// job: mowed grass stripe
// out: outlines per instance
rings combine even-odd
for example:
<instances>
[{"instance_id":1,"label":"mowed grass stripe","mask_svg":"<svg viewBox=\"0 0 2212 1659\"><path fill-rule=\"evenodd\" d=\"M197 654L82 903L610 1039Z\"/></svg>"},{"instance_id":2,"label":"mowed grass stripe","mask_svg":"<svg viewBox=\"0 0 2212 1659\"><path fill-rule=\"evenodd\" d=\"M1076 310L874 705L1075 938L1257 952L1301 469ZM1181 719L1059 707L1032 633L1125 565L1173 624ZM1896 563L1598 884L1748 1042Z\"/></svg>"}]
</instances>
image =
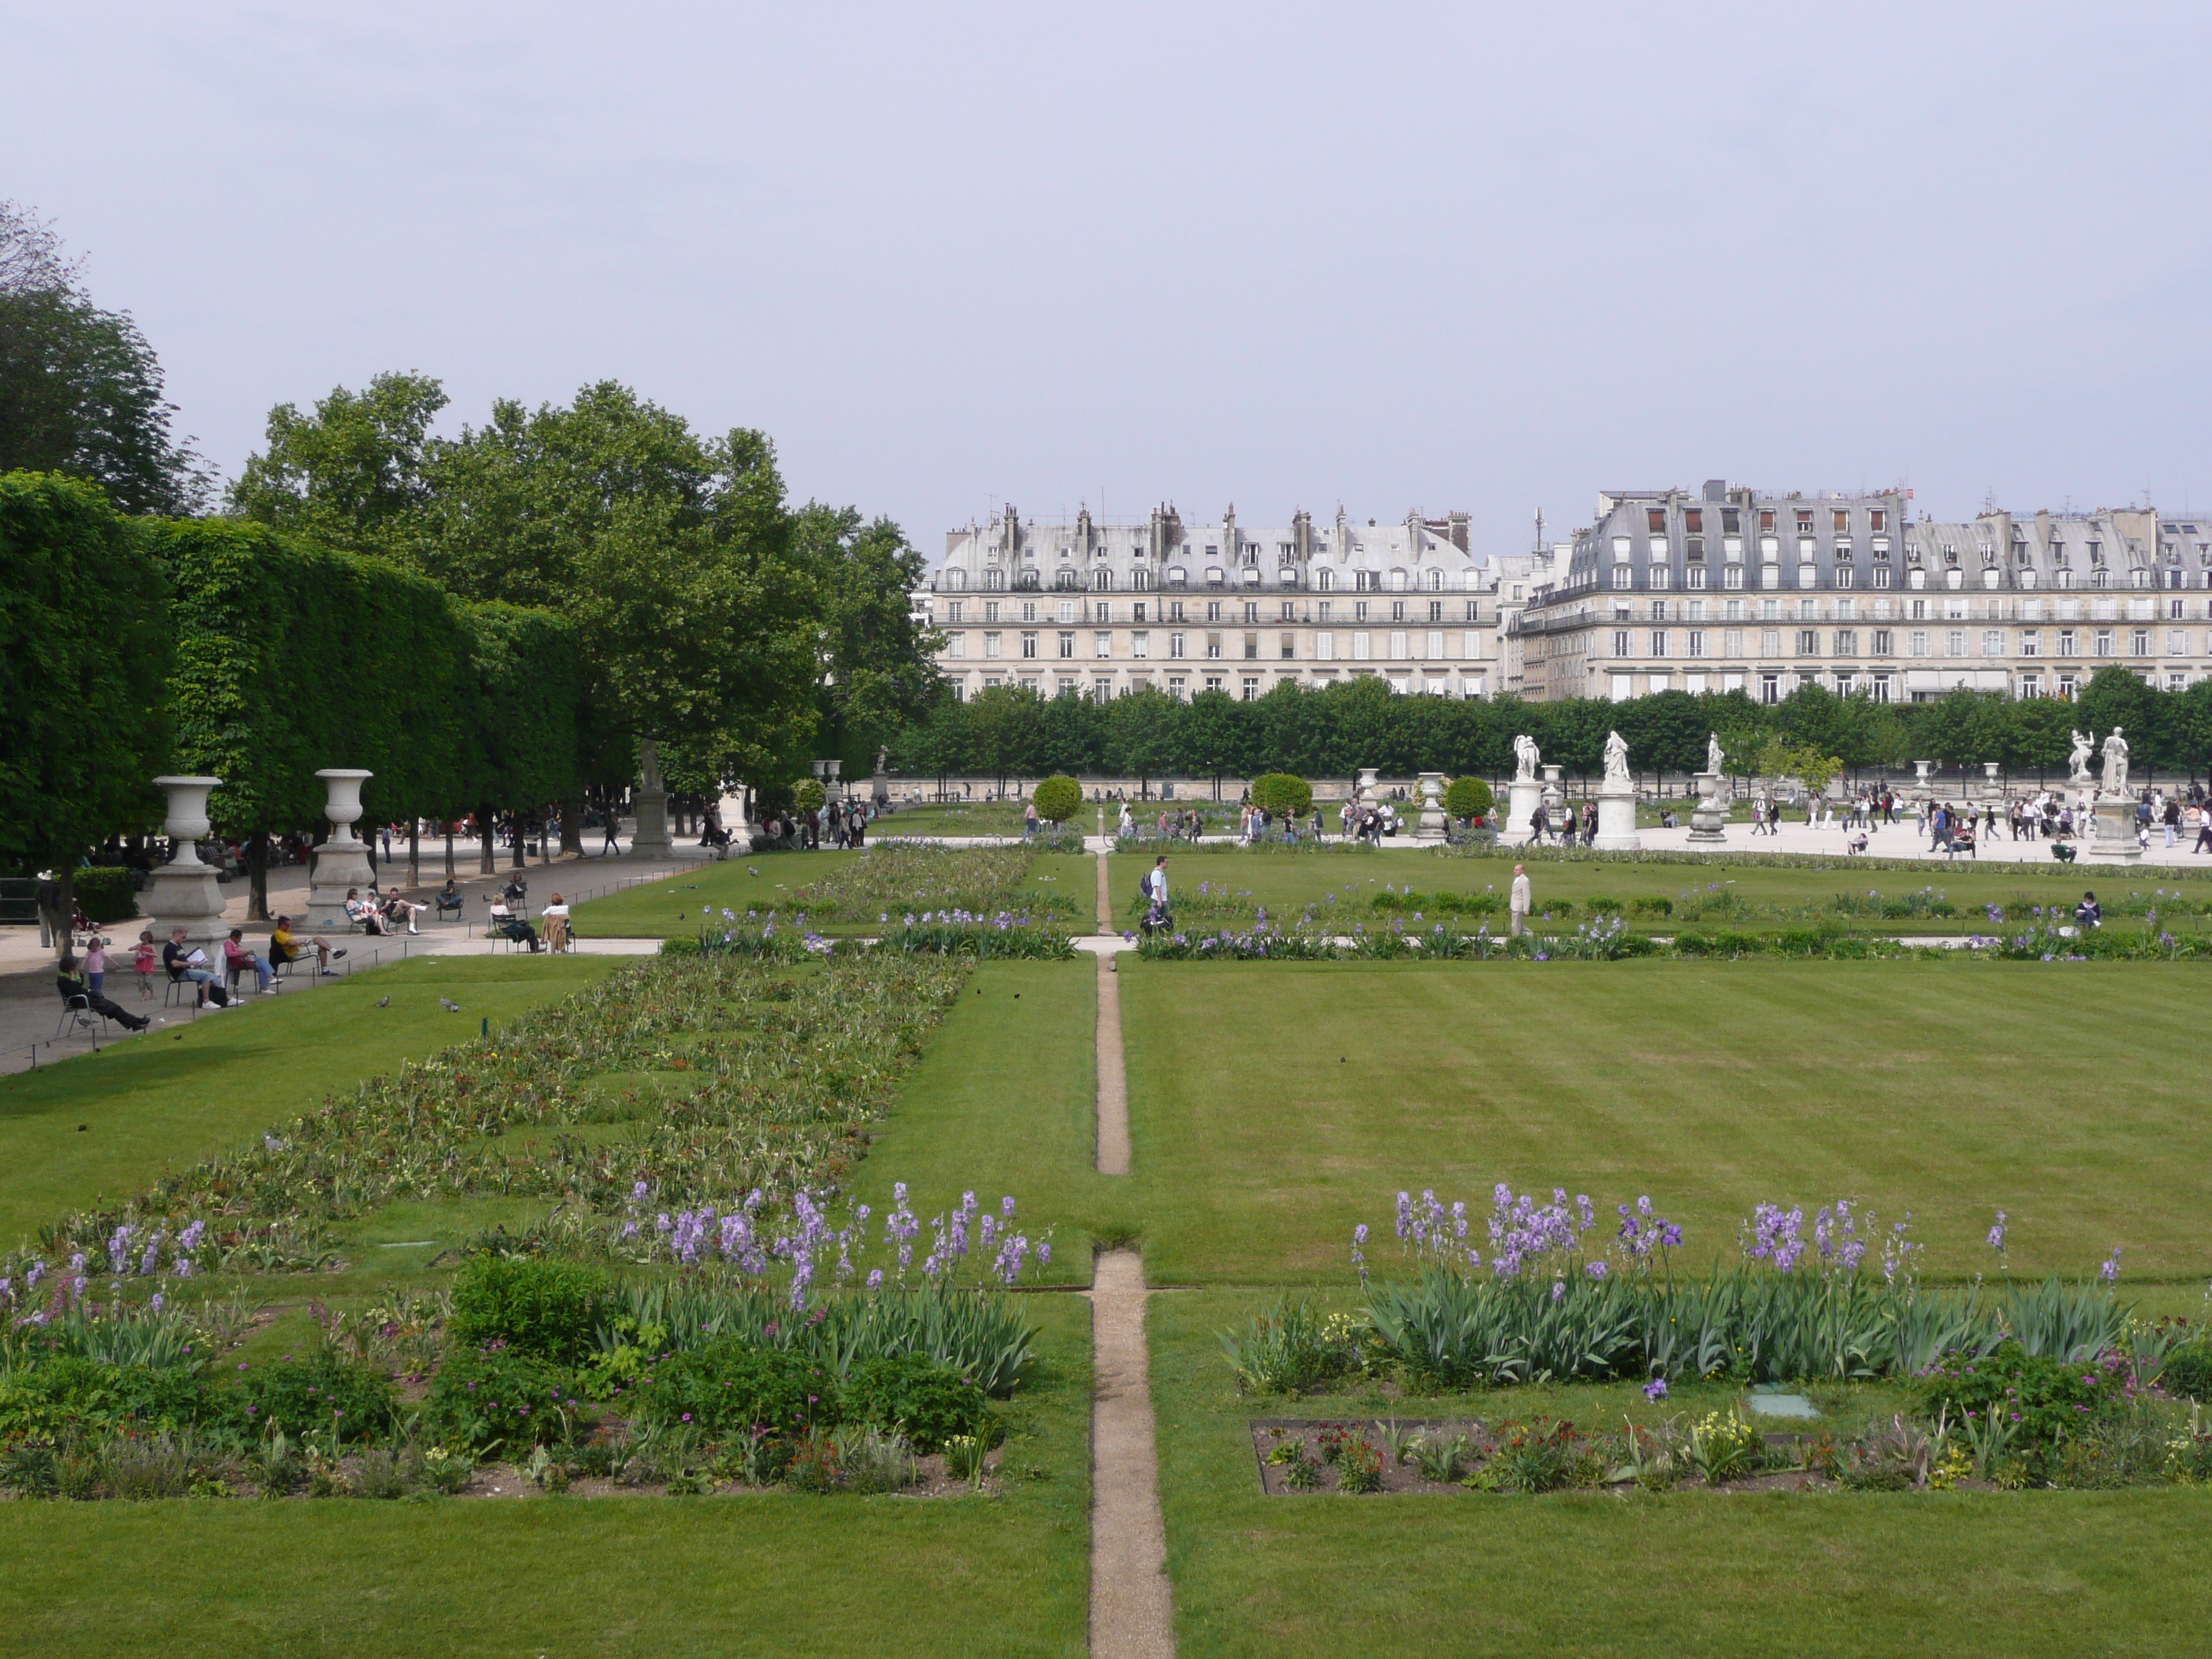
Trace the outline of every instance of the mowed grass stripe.
<instances>
[{"instance_id":1,"label":"mowed grass stripe","mask_svg":"<svg viewBox=\"0 0 2212 1659\"><path fill-rule=\"evenodd\" d=\"M1735 1253L1739 1222L1758 1201L1805 1204L1855 1196L1892 1223L1911 1210L1926 1273L1961 1277L1999 1266L1981 1241L1997 1206L2010 1212L2013 1272L2087 1273L2119 1243L2129 1278L2186 1279L2212 1270L2200 1226L2212 1198L2212 1124L2197 1049L2210 973L2193 966L1750 962L1729 963L1127 964L1122 984L1136 1162L1153 1282L1307 1280L1343 1275L1353 1225L1375 1224L1387 1260L1395 1192L1431 1186L1483 1212L1494 1181L1547 1195L1556 1184L1610 1205L1645 1194L1690 1230L1684 1259L1692 1267Z\"/></svg>"}]
</instances>

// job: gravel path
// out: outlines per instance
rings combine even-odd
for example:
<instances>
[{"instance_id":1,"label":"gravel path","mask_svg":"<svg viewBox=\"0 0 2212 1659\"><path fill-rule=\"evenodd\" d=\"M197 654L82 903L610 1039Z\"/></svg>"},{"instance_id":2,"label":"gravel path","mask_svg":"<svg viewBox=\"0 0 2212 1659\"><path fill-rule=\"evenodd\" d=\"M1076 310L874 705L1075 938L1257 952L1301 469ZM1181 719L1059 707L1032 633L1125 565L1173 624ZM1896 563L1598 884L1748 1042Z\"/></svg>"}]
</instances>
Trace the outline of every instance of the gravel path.
<instances>
[{"instance_id":1,"label":"gravel path","mask_svg":"<svg viewBox=\"0 0 2212 1659\"><path fill-rule=\"evenodd\" d=\"M1175 1653L1170 1588L1165 1568L1164 1528L1157 1492L1157 1458L1145 1331L1146 1289L1140 1254L1119 1249L1098 1256L1091 1295L1094 1331L1093 1482L1090 1650L1093 1659L1165 1659Z\"/></svg>"}]
</instances>

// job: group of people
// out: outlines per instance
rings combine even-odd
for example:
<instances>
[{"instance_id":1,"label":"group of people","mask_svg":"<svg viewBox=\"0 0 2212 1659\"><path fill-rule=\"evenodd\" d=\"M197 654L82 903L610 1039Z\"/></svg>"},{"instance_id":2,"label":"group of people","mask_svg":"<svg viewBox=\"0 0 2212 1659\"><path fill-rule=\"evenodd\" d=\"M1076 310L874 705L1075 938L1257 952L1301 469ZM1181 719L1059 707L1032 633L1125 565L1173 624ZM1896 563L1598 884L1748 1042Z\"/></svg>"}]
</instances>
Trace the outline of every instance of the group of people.
<instances>
[{"instance_id":1,"label":"group of people","mask_svg":"<svg viewBox=\"0 0 2212 1659\"><path fill-rule=\"evenodd\" d=\"M1579 837L1585 846L1593 843L1597 834L1598 811L1595 801L1585 801L1578 807L1570 802L1563 805L1555 821L1549 808L1540 801L1531 816L1531 842L1540 845L1548 836L1562 847L1573 848Z\"/></svg>"}]
</instances>

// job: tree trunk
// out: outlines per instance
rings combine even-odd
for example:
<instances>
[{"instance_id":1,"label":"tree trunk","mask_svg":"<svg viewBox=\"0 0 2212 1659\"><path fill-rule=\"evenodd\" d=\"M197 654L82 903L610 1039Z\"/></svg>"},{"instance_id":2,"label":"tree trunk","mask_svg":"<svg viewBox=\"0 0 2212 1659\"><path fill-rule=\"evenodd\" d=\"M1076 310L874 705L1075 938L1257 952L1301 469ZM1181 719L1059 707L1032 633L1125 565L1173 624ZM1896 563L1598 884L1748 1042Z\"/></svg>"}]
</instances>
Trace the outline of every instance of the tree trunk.
<instances>
[{"instance_id":1,"label":"tree trunk","mask_svg":"<svg viewBox=\"0 0 2212 1659\"><path fill-rule=\"evenodd\" d=\"M247 843L247 861L249 875L249 902L248 920L258 922L270 920L268 899L269 837L267 830L257 830L249 836Z\"/></svg>"},{"instance_id":2,"label":"tree trunk","mask_svg":"<svg viewBox=\"0 0 2212 1659\"><path fill-rule=\"evenodd\" d=\"M421 885L419 866L420 818L410 817L408 828L408 887L417 888Z\"/></svg>"},{"instance_id":3,"label":"tree trunk","mask_svg":"<svg viewBox=\"0 0 2212 1659\"><path fill-rule=\"evenodd\" d=\"M444 876L449 881L454 878L456 872L453 829L453 820L449 817L443 819L444 842Z\"/></svg>"},{"instance_id":4,"label":"tree trunk","mask_svg":"<svg viewBox=\"0 0 2212 1659\"><path fill-rule=\"evenodd\" d=\"M478 808L479 875L489 876L496 872L493 809L488 803Z\"/></svg>"},{"instance_id":5,"label":"tree trunk","mask_svg":"<svg viewBox=\"0 0 2212 1659\"><path fill-rule=\"evenodd\" d=\"M561 811L562 829L561 852L564 854L581 858L584 854L585 795L580 786L563 799Z\"/></svg>"},{"instance_id":6,"label":"tree trunk","mask_svg":"<svg viewBox=\"0 0 2212 1659\"><path fill-rule=\"evenodd\" d=\"M510 868L516 870L526 869L526 824L520 812L510 815L512 836Z\"/></svg>"}]
</instances>

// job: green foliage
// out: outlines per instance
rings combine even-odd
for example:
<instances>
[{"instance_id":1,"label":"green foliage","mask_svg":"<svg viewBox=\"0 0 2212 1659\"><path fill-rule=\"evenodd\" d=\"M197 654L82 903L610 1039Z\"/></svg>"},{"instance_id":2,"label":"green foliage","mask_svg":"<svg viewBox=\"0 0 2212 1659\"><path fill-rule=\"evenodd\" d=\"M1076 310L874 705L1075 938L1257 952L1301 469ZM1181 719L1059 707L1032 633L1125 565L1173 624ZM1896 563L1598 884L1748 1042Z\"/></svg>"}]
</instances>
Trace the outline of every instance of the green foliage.
<instances>
[{"instance_id":1,"label":"green foliage","mask_svg":"<svg viewBox=\"0 0 2212 1659\"><path fill-rule=\"evenodd\" d=\"M159 817L158 798L148 781L167 765L167 731L161 686L170 659L167 585L137 532L92 485L52 475L15 473L0 477L0 865L71 869L79 855L118 827L143 825Z\"/></svg>"},{"instance_id":2,"label":"green foliage","mask_svg":"<svg viewBox=\"0 0 2212 1659\"><path fill-rule=\"evenodd\" d=\"M165 400L162 372L155 354L128 313L100 310L81 286L77 263L65 258L52 230L16 204L0 202L0 474L20 470L68 475L92 484L126 514L196 511L208 492L206 464L170 435L173 406Z\"/></svg>"},{"instance_id":3,"label":"green foliage","mask_svg":"<svg viewBox=\"0 0 2212 1659\"><path fill-rule=\"evenodd\" d=\"M1443 808L1448 816L1462 821L1486 815L1491 811L1493 802L1492 792L1487 781L1478 776L1468 775L1454 779L1444 793Z\"/></svg>"},{"instance_id":4,"label":"green foliage","mask_svg":"<svg viewBox=\"0 0 2212 1659\"><path fill-rule=\"evenodd\" d=\"M1082 787L1075 779L1061 773L1041 780L1035 790L1032 798L1040 817L1056 824L1063 823L1082 807L1084 798Z\"/></svg>"},{"instance_id":5,"label":"green foliage","mask_svg":"<svg viewBox=\"0 0 2212 1659\"><path fill-rule=\"evenodd\" d=\"M1931 1414L1943 1411L1956 1418L1985 1418L1994 1406L2001 1420L2013 1425L2017 1453L2034 1476L2045 1474L2063 1443L2081 1437L2122 1407L2127 1397L2130 1372L2120 1355L2073 1359L2031 1354L2017 1341L2007 1341L1989 1352L1952 1352L1945 1354L1917 1386L1923 1408Z\"/></svg>"},{"instance_id":6,"label":"green foliage","mask_svg":"<svg viewBox=\"0 0 2212 1659\"><path fill-rule=\"evenodd\" d=\"M204 1385L197 1369L190 1364L157 1367L116 1364L74 1354L61 1354L0 1372L0 1443L22 1435L48 1438L81 1430L110 1431L127 1425L158 1428L179 1426L194 1421L203 1410Z\"/></svg>"},{"instance_id":7,"label":"green foliage","mask_svg":"<svg viewBox=\"0 0 2212 1659\"><path fill-rule=\"evenodd\" d=\"M1267 1310L1249 1316L1241 1327L1220 1334L1219 1341L1242 1389L1255 1394L1298 1394L1357 1366L1353 1326L1348 1319L1325 1317L1309 1299L1281 1297Z\"/></svg>"},{"instance_id":8,"label":"green foliage","mask_svg":"<svg viewBox=\"0 0 2212 1659\"><path fill-rule=\"evenodd\" d=\"M104 926L129 920L137 915L136 882L137 872L125 866L102 866L76 870L74 877L75 899L89 921Z\"/></svg>"},{"instance_id":9,"label":"green foliage","mask_svg":"<svg viewBox=\"0 0 2212 1659\"><path fill-rule=\"evenodd\" d=\"M566 1436L574 1404L570 1376L561 1367L535 1355L497 1346L448 1352L432 1382L424 1409L424 1425L444 1443L482 1453L502 1449L510 1456L533 1444L545 1444Z\"/></svg>"},{"instance_id":10,"label":"green foliage","mask_svg":"<svg viewBox=\"0 0 2212 1659\"><path fill-rule=\"evenodd\" d=\"M611 1291L605 1273L579 1264L529 1257L477 1256L466 1261L455 1279L447 1330L451 1340L467 1345L504 1343L516 1350L565 1364L578 1363L591 1351L598 1328L609 1316Z\"/></svg>"},{"instance_id":11,"label":"green foliage","mask_svg":"<svg viewBox=\"0 0 2212 1659\"><path fill-rule=\"evenodd\" d=\"M1311 787L1305 780L1291 774L1279 772L1265 774L1252 781L1250 787L1252 805L1270 813L1278 822L1303 816L1311 809L1313 797Z\"/></svg>"},{"instance_id":12,"label":"green foliage","mask_svg":"<svg viewBox=\"0 0 2212 1659\"><path fill-rule=\"evenodd\" d=\"M250 519L345 551L405 557L412 518L427 501L430 424L448 400L439 381L422 375L386 373L376 375L362 394L337 386L305 417L292 403L272 408L266 426L267 451L252 455L228 494L233 510Z\"/></svg>"},{"instance_id":13,"label":"green foliage","mask_svg":"<svg viewBox=\"0 0 2212 1659\"><path fill-rule=\"evenodd\" d=\"M840 1404L841 1415L848 1421L898 1430L921 1452L934 1451L955 1436L979 1436L988 1420L984 1392L975 1381L920 1352L861 1359L847 1374Z\"/></svg>"},{"instance_id":14,"label":"green foliage","mask_svg":"<svg viewBox=\"0 0 2212 1659\"><path fill-rule=\"evenodd\" d=\"M800 812L821 811L827 799L825 787L818 781L809 777L796 782L792 790L793 806Z\"/></svg>"},{"instance_id":15,"label":"green foliage","mask_svg":"<svg viewBox=\"0 0 2212 1659\"><path fill-rule=\"evenodd\" d=\"M286 1358L252 1364L237 1373L230 1413L247 1431L258 1435L277 1427L294 1437L311 1432L347 1441L382 1434L391 1426L397 1407L397 1394L388 1380L325 1349L301 1361Z\"/></svg>"},{"instance_id":16,"label":"green foliage","mask_svg":"<svg viewBox=\"0 0 2212 1659\"><path fill-rule=\"evenodd\" d=\"M665 1426L685 1425L702 1436L744 1432L759 1427L787 1437L817 1425L834 1425L839 1419L838 1380L833 1369L804 1352L758 1346L746 1335L726 1335L656 1361L627 1403L638 1421Z\"/></svg>"},{"instance_id":17,"label":"green foliage","mask_svg":"<svg viewBox=\"0 0 2212 1659\"><path fill-rule=\"evenodd\" d=\"M2160 1388L2171 1395L2192 1399L2203 1403L2212 1404L2212 1342L2201 1338L2170 1351L2158 1380Z\"/></svg>"}]
</instances>

